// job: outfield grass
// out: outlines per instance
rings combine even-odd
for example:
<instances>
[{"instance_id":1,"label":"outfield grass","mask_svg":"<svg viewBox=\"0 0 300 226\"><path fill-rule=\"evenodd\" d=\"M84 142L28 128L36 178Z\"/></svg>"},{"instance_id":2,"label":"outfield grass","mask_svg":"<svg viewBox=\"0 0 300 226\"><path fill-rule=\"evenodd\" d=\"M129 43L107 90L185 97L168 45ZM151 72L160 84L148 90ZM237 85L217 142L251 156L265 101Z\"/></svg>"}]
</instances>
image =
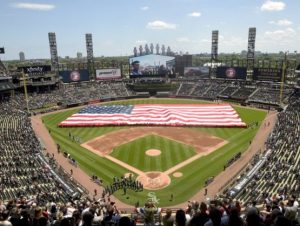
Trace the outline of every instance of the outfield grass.
<instances>
[{"instance_id":1,"label":"outfield grass","mask_svg":"<svg viewBox=\"0 0 300 226\"><path fill-rule=\"evenodd\" d=\"M236 153L245 151L249 145L249 143L255 135L259 127L253 128L189 128L195 130L203 131L227 140L229 143L207 156L203 157L178 170L184 174L179 178L175 178L171 176L172 182L169 186L161 190L155 192L160 201L160 206L168 206L187 201L190 197L202 188L206 179L211 176L215 176L223 170L223 167L229 159L233 157ZM106 127L60 128L56 125L80 109L73 109L58 113L54 113L43 117L43 120L48 129L51 130L51 134L56 143L60 144L61 148L71 154L72 157L76 159L82 169L90 175L94 174L103 179L105 183L111 183L113 176L121 176L129 171L123 168L118 165L89 151L83 148L77 143L71 141L68 136L69 132L81 138L83 142L99 136L124 127ZM246 108L236 106L234 107L241 117L247 124L255 122L261 122L266 115L266 111ZM139 99L137 100L116 101L104 104L117 104L168 103L203 103L203 101L193 100L167 99ZM115 195L122 201L130 204L134 204L138 201L141 203L146 202L148 190L138 193L128 191L129 199L121 195L122 192L116 192ZM168 201L172 193L174 197L173 202ZM148 147L155 148L154 142ZM162 161L163 166L166 161Z\"/></svg>"},{"instance_id":2,"label":"outfield grass","mask_svg":"<svg viewBox=\"0 0 300 226\"><path fill-rule=\"evenodd\" d=\"M110 154L110 155L122 161L127 163L132 166L145 172L154 171L159 171L163 172L170 168L191 157L196 154L196 153L192 147L185 144L179 143L175 141L155 135L149 135L119 146ZM150 149L157 149L161 151L161 154L157 156L149 156L145 155L145 151Z\"/></svg>"}]
</instances>

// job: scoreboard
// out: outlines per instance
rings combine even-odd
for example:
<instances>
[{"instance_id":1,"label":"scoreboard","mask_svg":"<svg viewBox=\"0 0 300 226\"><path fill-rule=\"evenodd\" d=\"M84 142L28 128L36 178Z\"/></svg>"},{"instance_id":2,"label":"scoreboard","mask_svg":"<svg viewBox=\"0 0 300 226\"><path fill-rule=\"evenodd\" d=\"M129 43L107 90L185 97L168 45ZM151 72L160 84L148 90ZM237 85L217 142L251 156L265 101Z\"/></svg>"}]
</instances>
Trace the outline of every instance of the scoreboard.
<instances>
[{"instance_id":1,"label":"scoreboard","mask_svg":"<svg viewBox=\"0 0 300 226\"><path fill-rule=\"evenodd\" d=\"M281 81L282 73L282 69L278 68L254 68L253 75L253 80L270 81L276 82L280 82Z\"/></svg>"}]
</instances>

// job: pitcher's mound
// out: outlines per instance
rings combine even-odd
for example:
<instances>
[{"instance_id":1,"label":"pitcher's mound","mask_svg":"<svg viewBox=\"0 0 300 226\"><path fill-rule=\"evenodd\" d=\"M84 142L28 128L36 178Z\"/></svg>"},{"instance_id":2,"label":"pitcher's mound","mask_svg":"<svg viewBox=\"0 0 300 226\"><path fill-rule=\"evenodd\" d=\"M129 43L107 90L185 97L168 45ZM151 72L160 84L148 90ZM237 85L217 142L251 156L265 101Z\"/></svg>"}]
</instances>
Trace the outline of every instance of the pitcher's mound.
<instances>
[{"instance_id":1,"label":"pitcher's mound","mask_svg":"<svg viewBox=\"0 0 300 226\"><path fill-rule=\"evenodd\" d=\"M150 149L145 152L147 154L145 155L152 156L157 156L161 154L161 151L157 149Z\"/></svg>"},{"instance_id":2,"label":"pitcher's mound","mask_svg":"<svg viewBox=\"0 0 300 226\"><path fill-rule=\"evenodd\" d=\"M166 174L162 172L155 171L151 171L137 177L137 180L141 182L146 190L158 190L167 187L170 183L171 182L170 177Z\"/></svg>"}]
</instances>

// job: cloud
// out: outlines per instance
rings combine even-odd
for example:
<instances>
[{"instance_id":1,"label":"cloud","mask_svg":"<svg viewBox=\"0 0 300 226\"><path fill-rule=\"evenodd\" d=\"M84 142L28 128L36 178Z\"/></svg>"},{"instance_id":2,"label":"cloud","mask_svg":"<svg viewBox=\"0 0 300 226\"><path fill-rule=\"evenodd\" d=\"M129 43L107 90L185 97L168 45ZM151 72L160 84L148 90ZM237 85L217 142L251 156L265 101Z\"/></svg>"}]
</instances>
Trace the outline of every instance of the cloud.
<instances>
[{"instance_id":1,"label":"cloud","mask_svg":"<svg viewBox=\"0 0 300 226\"><path fill-rule=\"evenodd\" d=\"M201 39L201 42L204 43L211 43L211 40L209 39Z\"/></svg>"},{"instance_id":2,"label":"cloud","mask_svg":"<svg viewBox=\"0 0 300 226\"><path fill-rule=\"evenodd\" d=\"M292 28L287 28L282 30L266 31L264 35L264 36L269 39L279 41L284 41L292 39L296 36L296 31Z\"/></svg>"},{"instance_id":3,"label":"cloud","mask_svg":"<svg viewBox=\"0 0 300 226\"><path fill-rule=\"evenodd\" d=\"M285 3L281 1L277 1L267 0L268 1L264 2L260 9L262 11L270 11L268 12L275 11L280 11L284 10L284 9L286 5Z\"/></svg>"},{"instance_id":4,"label":"cloud","mask_svg":"<svg viewBox=\"0 0 300 226\"><path fill-rule=\"evenodd\" d=\"M193 17L200 17L201 15L201 13L199 12L192 12L188 14L188 16Z\"/></svg>"},{"instance_id":5,"label":"cloud","mask_svg":"<svg viewBox=\"0 0 300 226\"><path fill-rule=\"evenodd\" d=\"M190 39L187 37L179 37L175 39L177 40L175 41L180 42L190 42Z\"/></svg>"},{"instance_id":6,"label":"cloud","mask_svg":"<svg viewBox=\"0 0 300 226\"><path fill-rule=\"evenodd\" d=\"M28 3L15 3L14 2L13 7L23 9L34 10L45 11L49 11L55 9L55 5L49 4L44 4Z\"/></svg>"},{"instance_id":7,"label":"cloud","mask_svg":"<svg viewBox=\"0 0 300 226\"><path fill-rule=\"evenodd\" d=\"M270 24L274 24L280 26L289 26L293 24L294 23L286 19L281 19L283 20L273 21L269 21Z\"/></svg>"},{"instance_id":8,"label":"cloud","mask_svg":"<svg viewBox=\"0 0 300 226\"><path fill-rule=\"evenodd\" d=\"M140 8L142 11L146 11L150 9L149 8L148 6L144 6Z\"/></svg>"},{"instance_id":9,"label":"cloud","mask_svg":"<svg viewBox=\"0 0 300 226\"><path fill-rule=\"evenodd\" d=\"M173 30L176 29L176 25L171 23L164 22L164 21L157 20L155 21L149 22L146 27L146 28L151 29L158 30L173 29Z\"/></svg>"},{"instance_id":10,"label":"cloud","mask_svg":"<svg viewBox=\"0 0 300 226\"><path fill-rule=\"evenodd\" d=\"M137 44L146 44L148 42L145 40L138 40L134 42Z\"/></svg>"}]
</instances>

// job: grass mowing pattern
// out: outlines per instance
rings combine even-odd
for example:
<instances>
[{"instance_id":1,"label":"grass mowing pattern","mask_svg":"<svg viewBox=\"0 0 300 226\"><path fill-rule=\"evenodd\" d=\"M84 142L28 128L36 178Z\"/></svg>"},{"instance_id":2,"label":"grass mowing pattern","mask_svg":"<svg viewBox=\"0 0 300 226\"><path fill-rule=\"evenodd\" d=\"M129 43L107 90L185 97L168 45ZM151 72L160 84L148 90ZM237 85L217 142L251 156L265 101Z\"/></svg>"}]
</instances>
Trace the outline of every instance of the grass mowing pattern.
<instances>
[{"instance_id":1,"label":"grass mowing pattern","mask_svg":"<svg viewBox=\"0 0 300 226\"><path fill-rule=\"evenodd\" d=\"M184 174L179 178L171 177L172 182L169 186L161 190L155 192L160 201L160 206L168 206L187 201L190 197L202 188L206 179L211 176L215 176L223 170L223 167L229 159L237 153L245 151L249 145L249 143L255 135L259 127L254 128L190 128L196 130L203 131L222 138L228 140L228 144L207 156L203 157L178 170ZM71 141L67 136L70 131L73 135L81 137L83 142L112 131L120 129L120 127L101 127L79 128L60 128L56 125L80 109L73 109L58 113L54 113L43 117L43 120L48 129L51 130L51 134L56 143L60 144L63 150L71 154L72 157L76 159L82 169L90 175L94 174L102 178L106 184L112 181L113 176L121 176L129 171L112 162L96 155L79 146L79 144ZM104 104L144 104L157 103L155 104L166 103L170 104L179 103L207 103L207 102L195 100L165 99L139 99L137 100L115 101ZM248 124L256 121L260 124L266 115L266 111L246 108L235 106L235 110L239 113L240 117ZM148 190L138 193L128 191L129 199L122 195L122 190L114 194L122 201L133 205L138 201L141 203L146 202ZM174 197L173 202L168 201L172 193Z\"/></svg>"},{"instance_id":2,"label":"grass mowing pattern","mask_svg":"<svg viewBox=\"0 0 300 226\"><path fill-rule=\"evenodd\" d=\"M196 154L193 148L190 146L155 135L149 135L119 146L110 154L110 155L122 161L127 163L132 166L145 172L154 171L159 171L163 172L172 167ZM147 156L144 152L150 149L157 149L161 151L161 155L155 156Z\"/></svg>"}]
</instances>

